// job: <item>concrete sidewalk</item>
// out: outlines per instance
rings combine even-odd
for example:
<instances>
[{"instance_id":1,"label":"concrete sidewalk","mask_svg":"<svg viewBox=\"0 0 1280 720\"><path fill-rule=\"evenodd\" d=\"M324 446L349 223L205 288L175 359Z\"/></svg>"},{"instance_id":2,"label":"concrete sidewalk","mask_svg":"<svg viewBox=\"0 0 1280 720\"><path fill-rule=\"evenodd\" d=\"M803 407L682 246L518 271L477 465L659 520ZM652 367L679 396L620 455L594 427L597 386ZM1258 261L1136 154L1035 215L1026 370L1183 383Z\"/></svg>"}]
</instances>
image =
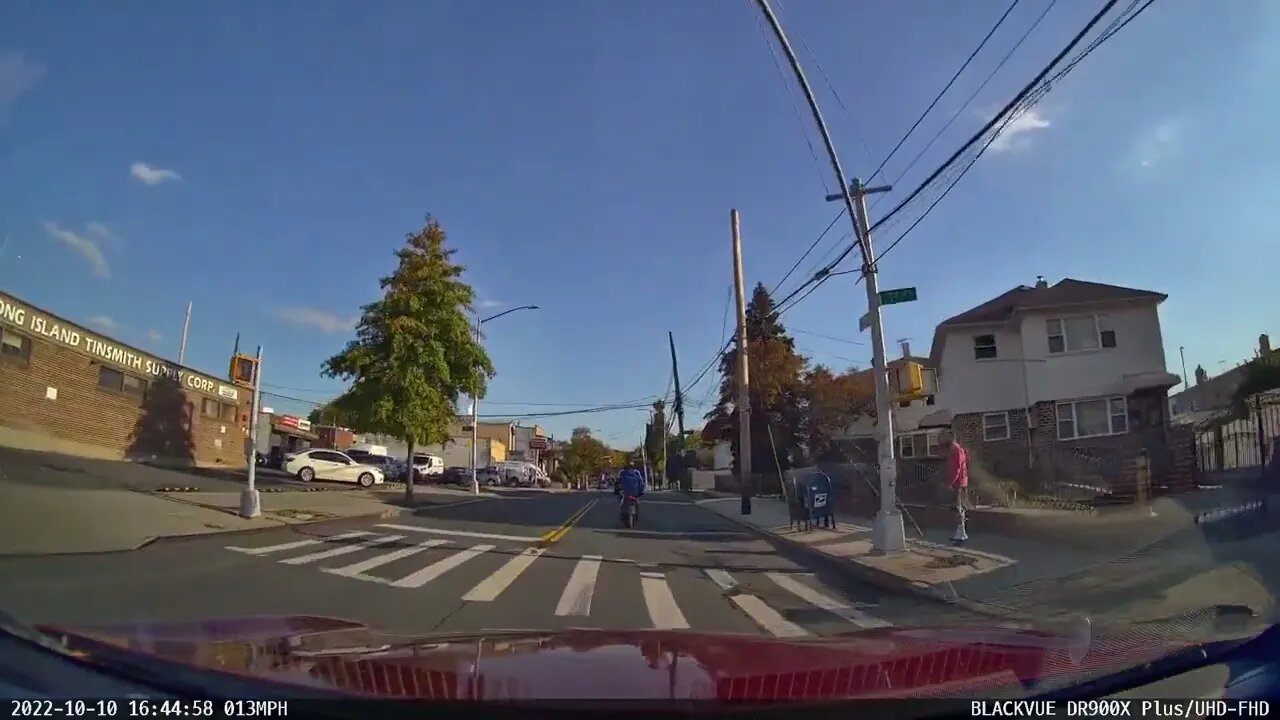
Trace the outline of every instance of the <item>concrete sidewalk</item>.
<instances>
[{"instance_id":1,"label":"concrete sidewalk","mask_svg":"<svg viewBox=\"0 0 1280 720\"><path fill-rule=\"evenodd\" d=\"M1153 621L1219 604L1245 604L1260 612L1273 606L1272 598L1280 594L1280 566L1267 560L1280 535L1272 526L1268 513L1241 515L1234 534L1205 534L1205 525L1184 524L1142 547L1116 546L1109 554L1057 542L1052 535L1036 540L1027 537L1009 538L970 528L970 541L961 549L948 544L950 533L939 529L920 533L910 526L907 552L876 555L870 547L870 518L837 523L837 529L791 529L788 510L780 499L754 498L752 515L740 516L738 498L700 500L698 504L805 552L818 561L834 564L859 579L883 588L952 603L992 615L1038 621L1062 619L1084 613L1092 617L1125 622ZM1115 526L1108 521L1096 528L1092 519L1078 518L1076 532L1112 532Z\"/></svg>"}]
</instances>

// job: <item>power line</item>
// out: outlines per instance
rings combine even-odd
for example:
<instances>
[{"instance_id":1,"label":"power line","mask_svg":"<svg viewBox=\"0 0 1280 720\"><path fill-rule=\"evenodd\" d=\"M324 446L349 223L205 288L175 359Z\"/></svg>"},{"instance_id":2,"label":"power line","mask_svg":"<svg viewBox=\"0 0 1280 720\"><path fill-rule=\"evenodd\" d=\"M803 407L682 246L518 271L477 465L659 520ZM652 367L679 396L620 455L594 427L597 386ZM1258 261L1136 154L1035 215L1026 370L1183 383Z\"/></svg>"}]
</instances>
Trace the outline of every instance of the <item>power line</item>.
<instances>
[{"instance_id":1,"label":"power line","mask_svg":"<svg viewBox=\"0 0 1280 720\"><path fill-rule=\"evenodd\" d=\"M896 205L891 211L871 226L873 232L898 213L958 159L965 152L979 141L1027 97L1062 60L1116 4L1119 0L1107 0L1104 6L1044 68L1028 83L1019 92L1009 103L956 151L903 200Z\"/></svg>"},{"instance_id":2,"label":"power line","mask_svg":"<svg viewBox=\"0 0 1280 720\"><path fill-rule=\"evenodd\" d=\"M821 183L825 192L831 192L822 172L821 165L795 101L793 92L782 70L781 65L773 45L769 41L763 24L760 20L759 16L753 13L761 33L762 39L768 48L780 81L782 84L797 121L800 125L805 141L815 165Z\"/></svg>"},{"instance_id":3,"label":"power line","mask_svg":"<svg viewBox=\"0 0 1280 720\"><path fill-rule=\"evenodd\" d=\"M791 327L789 332L799 333L816 337L832 341L856 345L866 345L866 343L833 336L815 332Z\"/></svg>"},{"instance_id":4,"label":"power line","mask_svg":"<svg viewBox=\"0 0 1280 720\"><path fill-rule=\"evenodd\" d=\"M896 185L933 146L970 105L1011 58L1052 9L1056 4L1057 0L1052 0L977 88L952 115L944 126L937 131L930 140L895 178L889 185ZM872 203L872 210L889 196L881 195Z\"/></svg>"},{"instance_id":5,"label":"power line","mask_svg":"<svg viewBox=\"0 0 1280 720\"><path fill-rule=\"evenodd\" d=\"M911 126L871 175L868 182L873 180L919 126L983 48L1016 6L1020 0L1014 0L1010 5L947 83Z\"/></svg>"},{"instance_id":6,"label":"power line","mask_svg":"<svg viewBox=\"0 0 1280 720\"><path fill-rule=\"evenodd\" d=\"M1014 120L1033 106L1051 90L1054 83L1061 79L1089 54L1134 19L1152 4L1155 0L1149 0L1135 11L1129 13L1142 0L1134 0L1106 29L1066 66L1051 78L1036 87L1033 95L1029 95L1027 101L1015 112L1010 114L996 131L985 142L937 198L933 200L923 214L919 217L876 257L877 261L899 244L946 196L1008 126ZM1111 0L1102 12L1114 5L1117 0ZM1055 61L1060 60L1065 53L1061 53ZM1101 16L1095 16L1094 23ZM1076 41L1083 35L1077 35Z\"/></svg>"},{"instance_id":7,"label":"power line","mask_svg":"<svg viewBox=\"0 0 1280 720\"><path fill-rule=\"evenodd\" d=\"M985 138L986 142L979 154L994 140L994 136L987 138L987 134L999 123L995 137L1013 120L1012 112L1020 109L1024 111L1046 94L1054 82L1059 80L1095 48L1111 37L1155 1L1149 0L1125 20L1119 20L1141 0L1135 0L1111 25L1065 68L1044 84L1045 79L1119 1L1109 0L1056 56L998 113L887 214L869 228L872 232L880 228L917 197L974 145ZM791 292L778 306L783 306L787 301L804 291L804 296L780 310L780 314L789 310L813 292L832 275L832 270L859 245L853 244L844 249L836 258L818 271L806 282ZM882 257L920 222L920 218L874 259ZM943 193L943 197L973 164L975 157L948 186ZM1023 108L1024 101L1036 90L1040 89L1036 97ZM935 206L939 200L934 200L929 209ZM836 219L843 215L843 209Z\"/></svg>"}]
</instances>

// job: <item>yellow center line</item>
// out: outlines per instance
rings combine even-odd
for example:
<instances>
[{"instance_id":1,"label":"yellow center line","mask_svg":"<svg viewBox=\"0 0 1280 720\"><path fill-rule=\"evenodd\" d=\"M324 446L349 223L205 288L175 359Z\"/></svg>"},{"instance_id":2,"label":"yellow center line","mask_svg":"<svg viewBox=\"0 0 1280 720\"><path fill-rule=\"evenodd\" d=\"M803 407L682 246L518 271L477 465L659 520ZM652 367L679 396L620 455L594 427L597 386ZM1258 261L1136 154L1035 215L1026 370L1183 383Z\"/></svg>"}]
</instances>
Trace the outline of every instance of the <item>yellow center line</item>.
<instances>
[{"instance_id":1,"label":"yellow center line","mask_svg":"<svg viewBox=\"0 0 1280 720\"><path fill-rule=\"evenodd\" d=\"M567 520L560 526L543 534L540 539L542 546L549 545L559 541L574 525L577 522L599 502L598 498L589 502Z\"/></svg>"}]
</instances>

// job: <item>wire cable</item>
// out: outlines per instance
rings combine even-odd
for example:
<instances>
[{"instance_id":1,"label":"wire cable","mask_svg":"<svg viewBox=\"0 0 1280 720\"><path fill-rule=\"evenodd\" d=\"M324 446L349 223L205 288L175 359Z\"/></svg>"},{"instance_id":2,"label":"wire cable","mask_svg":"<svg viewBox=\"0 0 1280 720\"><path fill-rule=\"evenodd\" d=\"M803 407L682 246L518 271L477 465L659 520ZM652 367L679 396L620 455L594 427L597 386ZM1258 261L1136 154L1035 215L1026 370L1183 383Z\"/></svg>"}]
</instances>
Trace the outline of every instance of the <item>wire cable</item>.
<instances>
[{"instance_id":1,"label":"wire cable","mask_svg":"<svg viewBox=\"0 0 1280 720\"><path fill-rule=\"evenodd\" d=\"M987 86L995 76L1007 63L1029 36L1039 25L1056 4L1057 0L1052 0L1028 28L977 88L952 115L945 125L936 132L930 140L895 178L889 185L893 186L897 184L933 146ZM872 205L872 210L889 196L886 194L876 199Z\"/></svg>"},{"instance_id":2,"label":"wire cable","mask_svg":"<svg viewBox=\"0 0 1280 720\"><path fill-rule=\"evenodd\" d=\"M886 165L925 119L973 60L1003 23L1021 0L1014 0L987 33L979 44L971 53L942 89L911 126L867 180L872 182L880 173Z\"/></svg>"}]
</instances>

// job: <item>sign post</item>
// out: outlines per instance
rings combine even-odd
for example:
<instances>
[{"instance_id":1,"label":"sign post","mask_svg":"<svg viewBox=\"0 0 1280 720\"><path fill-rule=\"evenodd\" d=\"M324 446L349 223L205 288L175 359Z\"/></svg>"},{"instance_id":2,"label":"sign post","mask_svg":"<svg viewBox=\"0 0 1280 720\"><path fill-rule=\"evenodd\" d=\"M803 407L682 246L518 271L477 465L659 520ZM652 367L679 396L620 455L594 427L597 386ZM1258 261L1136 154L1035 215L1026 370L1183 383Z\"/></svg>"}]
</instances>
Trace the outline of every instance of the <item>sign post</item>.
<instances>
[{"instance_id":1,"label":"sign post","mask_svg":"<svg viewBox=\"0 0 1280 720\"><path fill-rule=\"evenodd\" d=\"M250 420L249 425L249 439L247 445L248 477L246 489L241 493L240 516L247 518L253 518L261 515L261 506L260 495L256 488L257 444L257 434L259 419L262 347L258 345L254 370Z\"/></svg>"}]
</instances>

